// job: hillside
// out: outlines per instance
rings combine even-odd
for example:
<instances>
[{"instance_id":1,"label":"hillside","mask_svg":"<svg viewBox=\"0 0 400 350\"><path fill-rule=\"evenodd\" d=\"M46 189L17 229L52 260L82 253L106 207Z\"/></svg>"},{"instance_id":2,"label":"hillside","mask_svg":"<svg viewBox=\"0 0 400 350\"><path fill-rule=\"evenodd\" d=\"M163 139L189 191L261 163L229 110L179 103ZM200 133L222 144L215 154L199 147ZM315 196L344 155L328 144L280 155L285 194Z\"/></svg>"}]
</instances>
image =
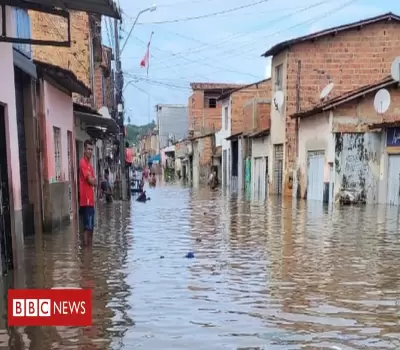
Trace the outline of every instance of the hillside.
<instances>
[{"instance_id":1,"label":"hillside","mask_svg":"<svg viewBox=\"0 0 400 350\"><path fill-rule=\"evenodd\" d=\"M144 125L139 126L131 124L130 124L126 126L127 134L126 139L130 144L136 143L139 136L145 134L154 129L156 125L155 124L153 120L151 123Z\"/></svg>"}]
</instances>

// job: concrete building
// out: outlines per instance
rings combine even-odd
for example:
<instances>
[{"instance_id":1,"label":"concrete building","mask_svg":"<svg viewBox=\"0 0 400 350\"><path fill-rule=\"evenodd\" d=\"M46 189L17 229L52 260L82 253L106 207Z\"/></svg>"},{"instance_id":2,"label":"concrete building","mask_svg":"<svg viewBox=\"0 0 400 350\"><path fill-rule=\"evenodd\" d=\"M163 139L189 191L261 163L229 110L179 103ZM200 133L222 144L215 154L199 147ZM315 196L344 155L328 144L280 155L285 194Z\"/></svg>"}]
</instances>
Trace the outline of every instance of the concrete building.
<instances>
[{"instance_id":1,"label":"concrete building","mask_svg":"<svg viewBox=\"0 0 400 350\"><path fill-rule=\"evenodd\" d=\"M247 160L251 158L251 143L248 136L254 132L263 129L269 119L265 113L258 113L258 111L262 112L261 106L270 104L271 83L269 78L261 81L233 89L221 95L218 100L221 104L222 115L221 122L221 129L216 135L216 147L222 147L222 184L224 188L229 188L234 191L242 191L245 187L246 173L250 173L251 165ZM247 175L249 187L251 178Z\"/></svg>"},{"instance_id":2,"label":"concrete building","mask_svg":"<svg viewBox=\"0 0 400 350\"><path fill-rule=\"evenodd\" d=\"M157 104L156 107L157 123L160 147L160 149L167 147L178 141L183 139L188 136L188 108L184 105L162 104Z\"/></svg>"},{"instance_id":3,"label":"concrete building","mask_svg":"<svg viewBox=\"0 0 400 350\"><path fill-rule=\"evenodd\" d=\"M295 113L309 108L319 103L319 96L321 91L331 80L335 85L329 97L334 98L344 93L376 81L385 77L389 71L392 60L398 55L398 44L400 21L400 17L391 13L387 13L379 16L325 30L279 43L266 51L263 55L267 57L272 57L272 69L273 95L278 89L284 93L284 104L280 113L275 108L271 108L271 129L273 165L273 192L291 195L296 168L295 160L299 151L299 146L296 140L296 120L290 117ZM283 162L283 175L280 167Z\"/></svg>"},{"instance_id":4,"label":"concrete building","mask_svg":"<svg viewBox=\"0 0 400 350\"><path fill-rule=\"evenodd\" d=\"M358 195L368 203L385 203L393 205L400 205L400 183L399 179L400 167L400 136L398 109L400 102L400 92L397 83L390 78L386 78L378 82L365 86L324 102L315 107L292 116L300 119L298 137L299 142L298 173L298 184L295 190L301 198L329 202L333 202L341 190L348 190ZM391 95L391 104L387 112L379 115L374 108L374 95L381 88L388 89Z\"/></svg>"}]
</instances>

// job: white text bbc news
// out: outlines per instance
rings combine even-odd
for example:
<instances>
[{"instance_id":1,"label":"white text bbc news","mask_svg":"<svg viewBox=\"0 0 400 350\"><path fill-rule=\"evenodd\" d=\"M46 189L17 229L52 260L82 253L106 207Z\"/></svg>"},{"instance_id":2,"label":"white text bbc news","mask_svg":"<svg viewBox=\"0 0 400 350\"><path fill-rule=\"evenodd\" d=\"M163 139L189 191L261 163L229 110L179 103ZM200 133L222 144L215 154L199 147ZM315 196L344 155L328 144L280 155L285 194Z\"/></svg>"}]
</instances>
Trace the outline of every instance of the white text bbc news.
<instances>
[{"instance_id":1,"label":"white text bbc news","mask_svg":"<svg viewBox=\"0 0 400 350\"><path fill-rule=\"evenodd\" d=\"M12 315L15 317L49 317L53 315L58 315L63 316L70 315L84 315L86 312L85 301L78 302L60 301L53 301L50 299L13 299L13 306Z\"/></svg>"}]
</instances>

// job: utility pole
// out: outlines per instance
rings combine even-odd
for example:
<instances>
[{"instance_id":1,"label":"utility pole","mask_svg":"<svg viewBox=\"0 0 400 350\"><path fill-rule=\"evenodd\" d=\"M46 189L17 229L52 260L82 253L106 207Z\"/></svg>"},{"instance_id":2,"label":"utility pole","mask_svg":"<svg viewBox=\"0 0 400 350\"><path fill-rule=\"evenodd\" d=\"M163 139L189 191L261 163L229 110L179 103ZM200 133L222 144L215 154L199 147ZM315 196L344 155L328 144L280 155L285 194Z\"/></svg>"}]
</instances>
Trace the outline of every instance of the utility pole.
<instances>
[{"instance_id":1,"label":"utility pole","mask_svg":"<svg viewBox=\"0 0 400 350\"><path fill-rule=\"evenodd\" d=\"M121 180L120 178L121 184L121 200L127 200L128 192L127 175L125 171L125 154L124 131L124 116L123 93L123 78L121 66L120 50L119 43L119 24L117 18L114 21L115 52L116 69L115 82L116 95L117 115L117 122L119 126L120 130L119 137L120 135L120 148Z\"/></svg>"}]
</instances>

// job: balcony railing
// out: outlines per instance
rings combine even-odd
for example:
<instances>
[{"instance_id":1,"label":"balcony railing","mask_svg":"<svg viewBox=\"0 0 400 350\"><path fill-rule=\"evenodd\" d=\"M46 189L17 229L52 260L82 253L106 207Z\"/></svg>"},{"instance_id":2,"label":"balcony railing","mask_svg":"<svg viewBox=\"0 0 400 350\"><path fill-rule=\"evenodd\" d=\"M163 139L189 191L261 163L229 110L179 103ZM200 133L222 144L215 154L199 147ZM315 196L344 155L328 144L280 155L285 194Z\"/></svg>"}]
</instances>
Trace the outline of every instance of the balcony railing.
<instances>
[{"instance_id":1,"label":"balcony railing","mask_svg":"<svg viewBox=\"0 0 400 350\"><path fill-rule=\"evenodd\" d=\"M16 38L27 39L31 39L31 23L29 15L26 9L19 8L13 8L13 20L15 31L14 37ZM32 57L32 52L31 45L29 44L14 43L12 46L22 54L31 59Z\"/></svg>"}]
</instances>

